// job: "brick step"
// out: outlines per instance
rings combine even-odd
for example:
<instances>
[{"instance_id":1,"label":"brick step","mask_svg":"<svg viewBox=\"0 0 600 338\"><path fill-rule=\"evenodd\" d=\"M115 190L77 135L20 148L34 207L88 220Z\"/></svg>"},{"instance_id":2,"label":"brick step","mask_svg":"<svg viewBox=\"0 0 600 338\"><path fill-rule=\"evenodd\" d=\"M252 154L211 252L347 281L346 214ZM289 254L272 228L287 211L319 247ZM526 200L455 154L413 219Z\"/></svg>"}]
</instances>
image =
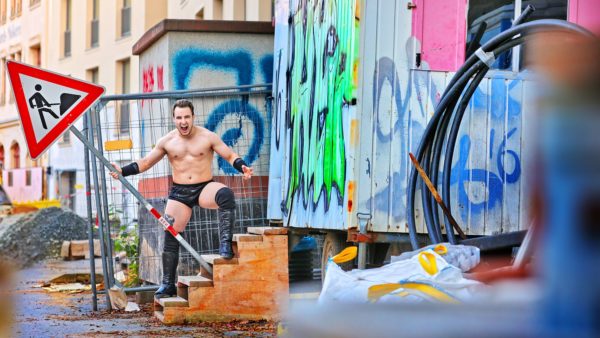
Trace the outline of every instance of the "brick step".
<instances>
[{"instance_id":1,"label":"brick step","mask_svg":"<svg viewBox=\"0 0 600 338\"><path fill-rule=\"evenodd\" d=\"M212 287L213 285L213 280L209 278L201 276L179 276L178 279L178 283L190 287Z\"/></svg>"},{"instance_id":2,"label":"brick step","mask_svg":"<svg viewBox=\"0 0 600 338\"><path fill-rule=\"evenodd\" d=\"M250 234L259 235L283 235L287 234L287 228L281 227L248 227L246 231Z\"/></svg>"},{"instance_id":3,"label":"brick step","mask_svg":"<svg viewBox=\"0 0 600 338\"><path fill-rule=\"evenodd\" d=\"M159 305L163 308L174 307L188 307L189 305L188 300L185 299L180 297L164 297L166 298L155 299L155 303Z\"/></svg>"},{"instance_id":4,"label":"brick step","mask_svg":"<svg viewBox=\"0 0 600 338\"><path fill-rule=\"evenodd\" d=\"M233 259L227 260L221 257L220 255L216 254L208 254L204 255L200 255L208 264L215 265L225 265L238 264L238 259L234 257Z\"/></svg>"},{"instance_id":5,"label":"brick step","mask_svg":"<svg viewBox=\"0 0 600 338\"><path fill-rule=\"evenodd\" d=\"M163 311L156 310L155 312L154 310L154 314L155 318L156 318L161 322L165 323L165 320Z\"/></svg>"},{"instance_id":6,"label":"brick step","mask_svg":"<svg viewBox=\"0 0 600 338\"><path fill-rule=\"evenodd\" d=\"M263 241L263 237L261 235L247 234L234 234L233 237L232 241L235 242L261 242Z\"/></svg>"}]
</instances>

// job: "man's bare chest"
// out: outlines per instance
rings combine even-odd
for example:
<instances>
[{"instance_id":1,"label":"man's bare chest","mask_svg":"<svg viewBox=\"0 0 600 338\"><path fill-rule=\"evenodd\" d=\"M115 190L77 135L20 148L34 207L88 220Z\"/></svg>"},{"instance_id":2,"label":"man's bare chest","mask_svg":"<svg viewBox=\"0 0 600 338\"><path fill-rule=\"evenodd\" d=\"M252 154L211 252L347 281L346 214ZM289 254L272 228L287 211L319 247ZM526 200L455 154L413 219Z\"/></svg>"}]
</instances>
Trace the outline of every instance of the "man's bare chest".
<instances>
[{"instance_id":1,"label":"man's bare chest","mask_svg":"<svg viewBox=\"0 0 600 338\"><path fill-rule=\"evenodd\" d=\"M205 140L201 138L196 138L188 140L175 142L170 142L165 149L169 158L171 161L192 160L201 160L207 158L212 158L213 154L211 144Z\"/></svg>"}]
</instances>

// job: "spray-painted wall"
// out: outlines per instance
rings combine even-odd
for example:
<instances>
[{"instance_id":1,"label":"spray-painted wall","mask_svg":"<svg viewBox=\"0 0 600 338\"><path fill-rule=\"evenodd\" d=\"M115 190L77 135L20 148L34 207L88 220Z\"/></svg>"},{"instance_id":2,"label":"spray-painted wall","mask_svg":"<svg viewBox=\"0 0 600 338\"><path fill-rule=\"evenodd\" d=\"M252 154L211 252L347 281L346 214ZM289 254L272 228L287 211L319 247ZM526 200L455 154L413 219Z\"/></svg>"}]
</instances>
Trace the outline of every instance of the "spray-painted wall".
<instances>
[{"instance_id":1,"label":"spray-painted wall","mask_svg":"<svg viewBox=\"0 0 600 338\"><path fill-rule=\"evenodd\" d=\"M411 167L408 151L415 152L423 132L446 85L464 58L465 25L456 23L457 17L464 16L464 7L455 1L451 11L440 12L436 6L411 8L408 1L364 1L354 7L354 2L281 0L276 2L275 63L274 93L275 107L272 132L269 206L270 218L282 219L288 226L339 229L358 226L356 212L371 213L370 231L383 232L407 232L407 182ZM488 74L474 95L462 125L455 151L451 187L452 212L468 234L488 234L513 231L527 227L528 203L521 203L527 194L527 142L524 138L533 88L527 74L497 72ZM456 21L443 42L435 32L452 21ZM422 210L417 210L419 229L423 233ZM416 53L422 57L416 65ZM357 105L352 105L352 98L357 98ZM345 67L331 67L345 63Z\"/></svg>"},{"instance_id":2,"label":"spray-painted wall","mask_svg":"<svg viewBox=\"0 0 600 338\"><path fill-rule=\"evenodd\" d=\"M271 139L271 152L269 198L269 217L274 218L285 218L290 225L320 228L344 227L346 223L345 207L353 188L347 185L352 179L352 154L348 148L352 138L350 134L350 122L355 113L356 94L358 33L360 13L355 0L342 2L328 1L276 1L275 77L274 82L275 114Z\"/></svg>"},{"instance_id":3,"label":"spray-painted wall","mask_svg":"<svg viewBox=\"0 0 600 338\"><path fill-rule=\"evenodd\" d=\"M149 92L237 86L271 83L273 74L273 34L249 34L214 32L168 32L140 54L140 86L143 92ZM246 107L247 102L234 102L226 99L215 103L208 114L197 114L196 123L216 132L221 136L228 145L234 146L247 163L257 168L255 175L267 176L269 149L267 143L271 117L259 112L265 111L264 107ZM215 175L227 175L237 173L227 162L215 158L214 171ZM142 102L142 117L151 115L151 111L160 108L152 106L160 103L155 100ZM157 141L150 138L150 133L142 126L141 131L144 144L153 144ZM252 133L251 137L241 137L242 132ZM241 117L242 123L228 123ZM241 126L233 131L229 125ZM238 111L245 111L244 116L239 116ZM243 131L239 130L242 125L246 126Z\"/></svg>"}]
</instances>

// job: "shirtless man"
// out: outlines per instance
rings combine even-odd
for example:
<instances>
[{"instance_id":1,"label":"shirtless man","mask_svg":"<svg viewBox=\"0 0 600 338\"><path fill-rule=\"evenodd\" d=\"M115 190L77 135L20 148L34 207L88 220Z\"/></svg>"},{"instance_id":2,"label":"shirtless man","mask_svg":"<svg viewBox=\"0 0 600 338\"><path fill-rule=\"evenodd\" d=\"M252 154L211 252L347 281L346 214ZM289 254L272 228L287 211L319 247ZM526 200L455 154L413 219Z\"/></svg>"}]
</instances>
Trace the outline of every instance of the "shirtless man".
<instances>
[{"instance_id":1,"label":"shirtless man","mask_svg":"<svg viewBox=\"0 0 600 338\"><path fill-rule=\"evenodd\" d=\"M211 170L214 151L248 179L253 175L253 170L214 133L202 127L194 126L194 108L189 100L179 100L174 104L172 115L176 128L160 139L154 148L147 156L121 168L113 162L116 170L124 176L134 175L148 170L166 155L172 167L173 184L166 205L165 214L174 218L173 228L179 232L183 232L191 216L193 206L198 205L203 208L218 209L220 246L219 253L224 259L231 259L233 255L231 243L232 239L232 230L235 221L234 216L235 201L233 191L221 183L212 181L213 176ZM163 270L162 284L155 294L156 298L170 297L177 294L176 281L176 273L179 256L179 243L169 232L165 232L164 249L162 256ZM117 178L117 173L111 172L112 178Z\"/></svg>"}]
</instances>

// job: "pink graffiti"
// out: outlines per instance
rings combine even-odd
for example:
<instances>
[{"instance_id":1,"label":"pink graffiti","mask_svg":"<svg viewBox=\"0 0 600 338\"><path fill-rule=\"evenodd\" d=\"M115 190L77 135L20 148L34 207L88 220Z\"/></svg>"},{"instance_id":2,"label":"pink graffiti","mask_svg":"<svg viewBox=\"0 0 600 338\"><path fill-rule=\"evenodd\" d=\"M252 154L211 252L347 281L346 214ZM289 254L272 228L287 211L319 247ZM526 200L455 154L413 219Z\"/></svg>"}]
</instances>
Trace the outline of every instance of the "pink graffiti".
<instances>
[{"instance_id":1,"label":"pink graffiti","mask_svg":"<svg viewBox=\"0 0 600 338\"><path fill-rule=\"evenodd\" d=\"M154 69L153 64L142 70L143 76L143 83L142 92L146 93L147 92L152 92L154 87Z\"/></svg>"},{"instance_id":2,"label":"pink graffiti","mask_svg":"<svg viewBox=\"0 0 600 338\"><path fill-rule=\"evenodd\" d=\"M159 66L157 66L157 81L158 91L162 91L164 90L163 73L163 66L161 65Z\"/></svg>"},{"instance_id":3,"label":"pink graffiti","mask_svg":"<svg viewBox=\"0 0 600 338\"><path fill-rule=\"evenodd\" d=\"M162 65L156 67L156 77L154 71L155 70L154 65L149 65L142 69L142 92L145 93L154 92L155 78L156 78L157 90L160 91L164 91L163 70L164 69ZM145 100L142 100L142 107L144 106Z\"/></svg>"}]
</instances>

